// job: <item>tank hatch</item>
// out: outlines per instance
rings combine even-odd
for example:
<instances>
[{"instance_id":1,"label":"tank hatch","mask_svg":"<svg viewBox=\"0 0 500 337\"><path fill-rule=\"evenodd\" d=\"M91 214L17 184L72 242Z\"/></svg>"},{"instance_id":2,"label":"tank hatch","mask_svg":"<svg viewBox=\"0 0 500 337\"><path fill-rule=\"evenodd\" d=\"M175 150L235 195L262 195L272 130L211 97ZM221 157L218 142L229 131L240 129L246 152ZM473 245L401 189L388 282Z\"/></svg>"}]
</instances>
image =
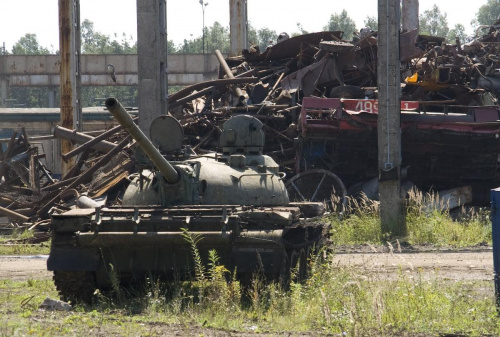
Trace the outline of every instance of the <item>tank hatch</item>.
<instances>
[{"instance_id":1,"label":"tank hatch","mask_svg":"<svg viewBox=\"0 0 500 337\"><path fill-rule=\"evenodd\" d=\"M264 133L262 129L263 123L254 117L247 115L239 115L233 117L224 123L222 132L220 138L220 147L222 147L223 155L242 154L262 154L264 142Z\"/></svg>"}]
</instances>

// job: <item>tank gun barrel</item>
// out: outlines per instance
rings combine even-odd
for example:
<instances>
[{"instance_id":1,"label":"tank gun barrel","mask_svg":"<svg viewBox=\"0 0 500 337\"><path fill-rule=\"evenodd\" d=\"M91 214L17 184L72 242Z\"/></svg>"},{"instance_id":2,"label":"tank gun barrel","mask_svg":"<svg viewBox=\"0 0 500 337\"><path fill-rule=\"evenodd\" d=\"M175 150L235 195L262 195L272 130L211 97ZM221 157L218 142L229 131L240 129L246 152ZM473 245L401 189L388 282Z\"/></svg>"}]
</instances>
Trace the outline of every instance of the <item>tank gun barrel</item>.
<instances>
[{"instance_id":1,"label":"tank gun barrel","mask_svg":"<svg viewBox=\"0 0 500 337\"><path fill-rule=\"evenodd\" d=\"M113 98L108 98L105 102L106 107L120 124L137 142L141 148L143 150L163 176L168 183L173 183L177 182L179 178L179 174L176 170L161 154L134 122L132 118L117 99Z\"/></svg>"}]
</instances>

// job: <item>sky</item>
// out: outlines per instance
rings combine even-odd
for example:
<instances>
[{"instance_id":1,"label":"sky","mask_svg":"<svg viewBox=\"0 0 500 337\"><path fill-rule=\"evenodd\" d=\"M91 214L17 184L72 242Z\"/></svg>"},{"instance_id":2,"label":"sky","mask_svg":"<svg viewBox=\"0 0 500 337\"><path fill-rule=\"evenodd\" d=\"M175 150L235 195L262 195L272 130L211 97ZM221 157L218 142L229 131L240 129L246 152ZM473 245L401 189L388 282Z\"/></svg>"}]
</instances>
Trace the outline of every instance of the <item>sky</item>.
<instances>
[{"instance_id":1,"label":"sky","mask_svg":"<svg viewBox=\"0 0 500 337\"><path fill-rule=\"evenodd\" d=\"M258 29L266 27L279 33L284 32L298 32L297 23L301 23L304 30L311 32L320 31L328 22L330 15L346 10L351 18L356 22L358 28L362 27L367 16L377 16L377 0L350 0L346 1L328 0L248 0L248 18L253 27ZM5 43L6 50L11 51L14 44L27 33L35 33L40 45L54 51L59 49L58 12L58 0L0 0L0 47ZM93 22L95 30L113 38L116 33L119 41L123 32L135 41L137 36L136 11L136 0L80 0L80 20L88 19ZM198 0L167 0L167 27L169 40L173 40L176 45L181 44L184 39L188 40L201 36L203 24L202 8ZM464 25L467 33L472 34L471 22L481 5L486 4L487 0L420 0L420 14L437 4L441 11L447 13L448 25L451 30L458 22ZM216 20L227 28L229 24L229 0L203 0L208 4L205 8L205 26L211 26Z\"/></svg>"}]
</instances>

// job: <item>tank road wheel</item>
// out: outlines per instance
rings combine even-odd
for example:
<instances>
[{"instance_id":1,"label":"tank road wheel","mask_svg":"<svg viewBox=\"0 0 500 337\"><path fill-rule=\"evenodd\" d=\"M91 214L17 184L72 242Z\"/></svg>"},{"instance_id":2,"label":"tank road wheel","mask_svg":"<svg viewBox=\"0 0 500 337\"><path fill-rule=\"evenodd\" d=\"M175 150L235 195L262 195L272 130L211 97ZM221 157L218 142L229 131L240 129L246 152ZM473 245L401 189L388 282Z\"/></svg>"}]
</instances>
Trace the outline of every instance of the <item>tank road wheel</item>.
<instances>
[{"instance_id":1,"label":"tank road wheel","mask_svg":"<svg viewBox=\"0 0 500 337\"><path fill-rule=\"evenodd\" d=\"M281 285L286 289L289 285L291 277L291 273L289 257L286 251L283 254L282 261L280 266L279 279L278 279Z\"/></svg>"},{"instance_id":2,"label":"tank road wheel","mask_svg":"<svg viewBox=\"0 0 500 337\"><path fill-rule=\"evenodd\" d=\"M290 267L290 274L291 276L290 280L297 282L299 277L300 272L299 253L298 251L294 250L290 252L290 264L289 269Z\"/></svg>"},{"instance_id":3,"label":"tank road wheel","mask_svg":"<svg viewBox=\"0 0 500 337\"><path fill-rule=\"evenodd\" d=\"M295 202L307 201L316 202L323 202L331 207L345 204L346 189L343 183L339 177L330 171L319 169L313 169L299 173L286 182L285 186L289 195L290 201Z\"/></svg>"},{"instance_id":4,"label":"tank road wheel","mask_svg":"<svg viewBox=\"0 0 500 337\"><path fill-rule=\"evenodd\" d=\"M299 262L298 260L299 266L298 273L297 278L298 276L298 281L302 282L303 281L307 278L307 261L308 257L305 249L301 249L299 253Z\"/></svg>"},{"instance_id":5,"label":"tank road wheel","mask_svg":"<svg viewBox=\"0 0 500 337\"><path fill-rule=\"evenodd\" d=\"M90 303L94 293L97 288L96 283L95 275L93 272L75 271L54 271L53 280L62 300L67 302L70 301L73 303L80 302Z\"/></svg>"}]
</instances>

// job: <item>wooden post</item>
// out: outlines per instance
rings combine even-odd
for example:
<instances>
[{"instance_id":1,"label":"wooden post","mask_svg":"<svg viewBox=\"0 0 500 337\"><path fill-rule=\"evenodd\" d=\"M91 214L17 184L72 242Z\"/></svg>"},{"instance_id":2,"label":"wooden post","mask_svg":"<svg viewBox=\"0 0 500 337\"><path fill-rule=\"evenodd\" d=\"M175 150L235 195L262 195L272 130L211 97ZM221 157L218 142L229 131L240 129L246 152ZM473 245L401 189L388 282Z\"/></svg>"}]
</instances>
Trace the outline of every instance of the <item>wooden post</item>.
<instances>
[{"instance_id":1,"label":"wooden post","mask_svg":"<svg viewBox=\"0 0 500 337\"><path fill-rule=\"evenodd\" d=\"M61 124L64 128L82 131L82 119L80 85L81 84L80 63L80 0L59 0L59 31L60 53L60 104ZM64 154L72 150L73 146L71 142L67 140L61 140L61 153ZM61 170L63 176L67 174L74 164L74 160L70 160L66 162L63 160Z\"/></svg>"}]
</instances>

